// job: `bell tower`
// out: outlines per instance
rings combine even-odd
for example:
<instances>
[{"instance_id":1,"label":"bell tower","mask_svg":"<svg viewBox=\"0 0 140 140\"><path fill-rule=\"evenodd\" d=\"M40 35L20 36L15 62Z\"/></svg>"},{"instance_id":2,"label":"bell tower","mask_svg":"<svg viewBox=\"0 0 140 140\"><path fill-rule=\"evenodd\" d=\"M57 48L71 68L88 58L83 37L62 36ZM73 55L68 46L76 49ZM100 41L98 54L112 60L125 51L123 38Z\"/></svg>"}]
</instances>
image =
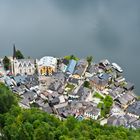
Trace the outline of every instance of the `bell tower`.
<instances>
[{"instance_id":1,"label":"bell tower","mask_svg":"<svg viewBox=\"0 0 140 140\"><path fill-rule=\"evenodd\" d=\"M16 57L16 48L14 43L13 46L13 54L12 67L12 73L15 74L15 69Z\"/></svg>"},{"instance_id":2,"label":"bell tower","mask_svg":"<svg viewBox=\"0 0 140 140\"><path fill-rule=\"evenodd\" d=\"M16 57L16 48L14 43L13 46L13 61Z\"/></svg>"}]
</instances>

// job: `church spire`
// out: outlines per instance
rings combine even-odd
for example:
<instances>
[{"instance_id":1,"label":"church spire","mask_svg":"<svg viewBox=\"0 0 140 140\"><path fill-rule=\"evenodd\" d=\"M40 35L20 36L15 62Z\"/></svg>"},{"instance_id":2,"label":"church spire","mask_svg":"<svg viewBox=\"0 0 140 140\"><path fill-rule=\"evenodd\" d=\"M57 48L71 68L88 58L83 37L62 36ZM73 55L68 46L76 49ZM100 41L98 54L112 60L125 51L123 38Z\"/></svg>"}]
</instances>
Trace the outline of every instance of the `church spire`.
<instances>
[{"instance_id":1,"label":"church spire","mask_svg":"<svg viewBox=\"0 0 140 140\"><path fill-rule=\"evenodd\" d=\"M16 48L14 43L13 45L13 59L17 58L16 57Z\"/></svg>"}]
</instances>

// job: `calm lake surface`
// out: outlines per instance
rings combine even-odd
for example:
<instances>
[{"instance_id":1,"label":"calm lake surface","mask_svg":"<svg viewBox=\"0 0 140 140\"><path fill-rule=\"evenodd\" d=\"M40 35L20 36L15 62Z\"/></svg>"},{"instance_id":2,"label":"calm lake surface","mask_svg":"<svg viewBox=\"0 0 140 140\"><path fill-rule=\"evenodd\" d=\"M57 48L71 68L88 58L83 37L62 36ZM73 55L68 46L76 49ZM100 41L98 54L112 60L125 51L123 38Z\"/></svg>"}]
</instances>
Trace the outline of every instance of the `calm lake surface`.
<instances>
[{"instance_id":1,"label":"calm lake surface","mask_svg":"<svg viewBox=\"0 0 140 140\"><path fill-rule=\"evenodd\" d=\"M136 87L136 94L140 95L140 87L139 83L140 79L139 71L140 67L140 0L26 0L22 1L16 0L1 0L0 3L0 56L8 55L12 55L12 44L15 43L17 48L21 50L26 56L30 56L39 58L45 55L62 56L73 54L77 55L79 57L85 57L89 55L93 56L96 62L102 59L106 58L113 62L117 63L124 69L124 74L127 80L135 83Z\"/></svg>"}]
</instances>

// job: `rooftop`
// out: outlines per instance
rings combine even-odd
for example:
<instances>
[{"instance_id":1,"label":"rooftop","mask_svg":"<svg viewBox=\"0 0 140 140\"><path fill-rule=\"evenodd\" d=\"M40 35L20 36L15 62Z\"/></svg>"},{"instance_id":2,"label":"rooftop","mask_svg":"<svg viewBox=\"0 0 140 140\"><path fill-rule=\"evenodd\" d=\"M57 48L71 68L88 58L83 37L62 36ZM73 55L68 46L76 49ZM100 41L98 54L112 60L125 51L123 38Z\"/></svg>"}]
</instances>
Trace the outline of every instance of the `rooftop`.
<instances>
[{"instance_id":1,"label":"rooftop","mask_svg":"<svg viewBox=\"0 0 140 140\"><path fill-rule=\"evenodd\" d=\"M42 58L41 58L38 63L39 66L44 66L51 67L55 67L57 63L57 59L51 56L46 56Z\"/></svg>"}]
</instances>

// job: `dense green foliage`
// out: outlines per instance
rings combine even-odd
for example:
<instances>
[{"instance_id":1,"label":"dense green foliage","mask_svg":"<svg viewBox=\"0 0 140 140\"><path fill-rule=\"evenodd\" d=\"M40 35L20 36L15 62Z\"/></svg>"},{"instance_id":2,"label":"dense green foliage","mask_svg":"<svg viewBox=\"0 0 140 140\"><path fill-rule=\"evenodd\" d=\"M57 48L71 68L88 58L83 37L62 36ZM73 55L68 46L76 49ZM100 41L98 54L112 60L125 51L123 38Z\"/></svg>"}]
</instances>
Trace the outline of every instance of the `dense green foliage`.
<instances>
[{"instance_id":1,"label":"dense green foliage","mask_svg":"<svg viewBox=\"0 0 140 140\"><path fill-rule=\"evenodd\" d=\"M83 86L87 88L91 88L90 83L91 82L85 81L83 85Z\"/></svg>"},{"instance_id":2,"label":"dense green foliage","mask_svg":"<svg viewBox=\"0 0 140 140\"><path fill-rule=\"evenodd\" d=\"M15 54L17 59L24 59L24 55L22 54L20 50L16 50L16 54Z\"/></svg>"},{"instance_id":3,"label":"dense green foliage","mask_svg":"<svg viewBox=\"0 0 140 140\"><path fill-rule=\"evenodd\" d=\"M12 105L17 105L17 103L16 99L11 92L4 84L0 83L0 114L2 114L8 112Z\"/></svg>"},{"instance_id":4,"label":"dense green foliage","mask_svg":"<svg viewBox=\"0 0 140 140\"><path fill-rule=\"evenodd\" d=\"M11 66L11 64L10 60L6 55L3 60L3 63L5 70L9 70Z\"/></svg>"},{"instance_id":5,"label":"dense green foliage","mask_svg":"<svg viewBox=\"0 0 140 140\"><path fill-rule=\"evenodd\" d=\"M93 57L92 56L88 56L86 59L89 65L91 65L92 60L93 62Z\"/></svg>"},{"instance_id":6,"label":"dense green foliage","mask_svg":"<svg viewBox=\"0 0 140 140\"><path fill-rule=\"evenodd\" d=\"M71 56L65 56L64 58L68 60L74 59L72 60L78 61L79 59L79 58L73 55L69 55Z\"/></svg>"},{"instance_id":7,"label":"dense green foliage","mask_svg":"<svg viewBox=\"0 0 140 140\"><path fill-rule=\"evenodd\" d=\"M29 110L22 109L18 107L14 102L9 104L9 110L7 110L2 114L1 112L0 117L0 139L7 140L139 140L140 138L140 130L134 130L126 129L122 127L104 126L102 126L92 120L89 120L79 121L72 117L70 117L67 119L63 121L61 121L55 117L35 108L33 108ZM3 94L7 94L11 96L12 98L16 98L11 93L5 86L1 84L0 89L1 89L0 96L3 96ZM108 106L108 102L111 100L108 96L104 101L107 105L105 106ZM3 99L8 100L5 102L9 102L9 96L7 96ZM1 99L4 97L0 97ZM2 99L0 102L1 103Z\"/></svg>"},{"instance_id":8,"label":"dense green foliage","mask_svg":"<svg viewBox=\"0 0 140 140\"><path fill-rule=\"evenodd\" d=\"M75 87L73 84L69 84L69 82L66 86L66 88L68 88L67 92L68 90L68 93L71 93Z\"/></svg>"},{"instance_id":9,"label":"dense green foliage","mask_svg":"<svg viewBox=\"0 0 140 140\"><path fill-rule=\"evenodd\" d=\"M139 140L140 138L140 130L129 130L121 127L115 128L117 127L105 126L101 126L97 123L92 120L85 120L80 122L75 119L76 118L70 117L65 121L61 121L53 116L51 116L39 110L35 109L28 110L24 110L18 107L14 107L7 113L6 113L2 120L3 124L2 129L3 139L6 140L36 140L91 140L89 139L94 140L92 139L99 140Z\"/></svg>"},{"instance_id":10,"label":"dense green foliage","mask_svg":"<svg viewBox=\"0 0 140 140\"><path fill-rule=\"evenodd\" d=\"M102 100L105 98L97 92L95 92L93 96L94 97L98 98Z\"/></svg>"},{"instance_id":11,"label":"dense green foliage","mask_svg":"<svg viewBox=\"0 0 140 140\"><path fill-rule=\"evenodd\" d=\"M108 115L110 111L110 109L113 103L113 99L109 96L106 96L103 100L102 99L103 103L99 103L98 107L101 108L101 115L102 117L106 117L107 113Z\"/></svg>"}]
</instances>

